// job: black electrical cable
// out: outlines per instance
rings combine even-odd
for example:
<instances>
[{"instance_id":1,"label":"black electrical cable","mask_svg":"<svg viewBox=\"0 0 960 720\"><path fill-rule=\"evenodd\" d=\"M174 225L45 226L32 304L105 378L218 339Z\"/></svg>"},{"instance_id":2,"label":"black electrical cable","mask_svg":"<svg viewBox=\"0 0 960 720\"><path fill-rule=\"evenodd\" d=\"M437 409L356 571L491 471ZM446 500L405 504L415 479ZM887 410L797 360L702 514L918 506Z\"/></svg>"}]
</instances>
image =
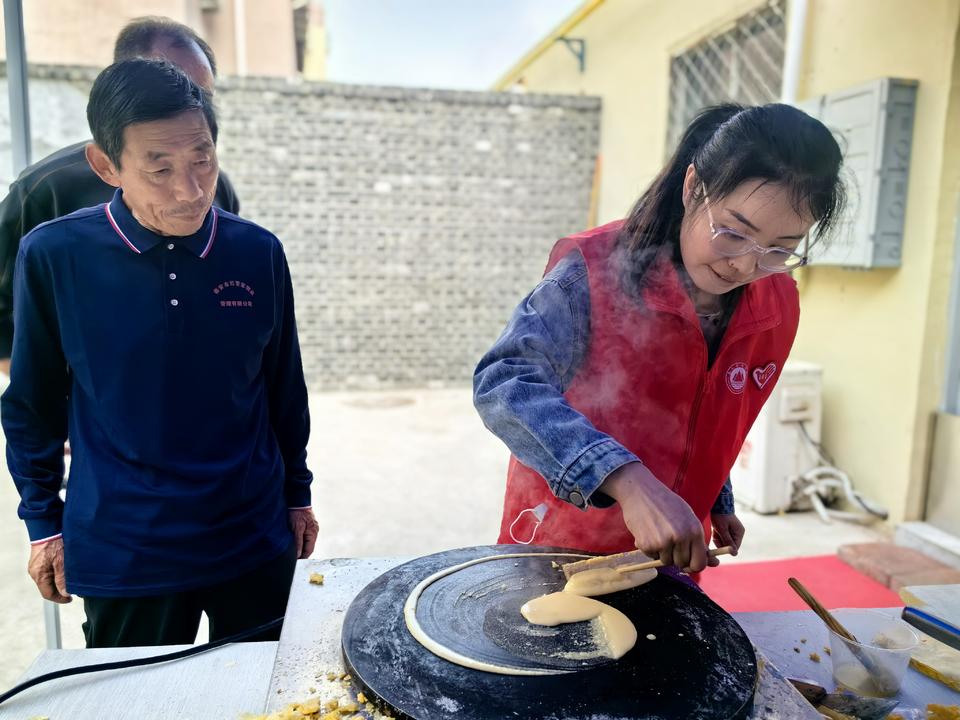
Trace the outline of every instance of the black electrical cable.
<instances>
[{"instance_id":1,"label":"black electrical cable","mask_svg":"<svg viewBox=\"0 0 960 720\"><path fill-rule=\"evenodd\" d=\"M834 467L837 465L821 443L814 441L807 430L806 425L802 420L798 424L803 435L807 441L818 453L820 457L819 459Z\"/></svg>"},{"instance_id":2,"label":"black electrical cable","mask_svg":"<svg viewBox=\"0 0 960 720\"><path fill-rule=\"evenodd\" d=\"M0 704L29 688L51 680L74 675L109 670L150 665L177 660L202 653L233 642L238 642L275 628L282 624L284 618L280 617L260 626L221 639L174 652L139 658L67 668L38 676L16 686L0 695Z\"/></svg>"},{"instance_id":3,"label":"black electrical cable","mask_svg":"<svg viewBox=\"0 0 960 720\"><path fill-rule=\"evenodd\" d=\"M886 520L890 514L887 511L883 510L878 510L869 505L860 495L859 493L855 493L854 498L861 507L868 513L882 520Z\"/></svg>"},{"instance_id":4,"label":"black electrical cable","mask_svg":"<svg viewBox=\"0 0 960 720\"><path fill-rule=\"evenodd\" d=\"M826 450L822 444L813 440L808 431L804 422L800 421L799 427L805 439L819 454L819 459L826 462L831 466L836 467L836 463ZM884 510L877 510L864 500L858 493L853 493L853 499L868 513L883 520L887 519L889 514Z\"/></svg>"}]
</instances>

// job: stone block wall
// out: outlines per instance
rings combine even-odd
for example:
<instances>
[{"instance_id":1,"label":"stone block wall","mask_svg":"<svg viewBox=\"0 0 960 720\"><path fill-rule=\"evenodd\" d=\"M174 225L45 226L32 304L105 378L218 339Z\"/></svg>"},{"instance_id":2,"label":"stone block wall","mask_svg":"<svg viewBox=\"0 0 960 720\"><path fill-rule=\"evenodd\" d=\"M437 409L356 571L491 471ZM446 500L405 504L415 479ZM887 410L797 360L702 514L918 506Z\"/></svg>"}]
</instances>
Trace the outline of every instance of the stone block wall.
<instances>
[{"instance_id":1,"label":"stone block wall","mask_svg":"<svg viewBox=\"0 0 960 720\"><path fill-rule=\"evenodd\" d=\"M219 160L238 190L243 215L272 230L284 243L294 281L300 337L308 383L316 390L441 386L469 383L475 363L501 331L513 307L539 280L551 245L561 236L586 228L599 141L600 102L596 98L388 88L247 78L223 80L216 91L220 122ZM87 68L33 67L31 82L35 157L88 136L84 114L86 89L95 74ZM9 168L9 146L2 132L7 113L0 116L0 167Z\"/></svg>"}]
</instances>

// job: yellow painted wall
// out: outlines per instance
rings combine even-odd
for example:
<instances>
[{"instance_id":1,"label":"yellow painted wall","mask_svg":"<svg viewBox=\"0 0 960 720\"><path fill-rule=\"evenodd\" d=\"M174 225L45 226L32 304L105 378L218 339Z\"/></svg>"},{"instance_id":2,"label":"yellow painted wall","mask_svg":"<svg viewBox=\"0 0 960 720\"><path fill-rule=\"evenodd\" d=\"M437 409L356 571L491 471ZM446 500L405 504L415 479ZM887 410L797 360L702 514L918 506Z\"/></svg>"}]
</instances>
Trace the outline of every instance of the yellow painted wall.
<instances>
[{"instance_id":1,"label":"yellow painted wall","mask_svg":"<svg viewBox=\"0 0 960 720\"><path fill-rule=\"evenodd\" d=\"M954 60L960 0L925 0L917 4L895 0L810 0L799 91L800 100L887 75L918 80L919 85L902 267L895 270L854 271L820 267L805 269L800 277L803 313L793 357L820 363L824 368L824 443L865 494L889 507L893 522L920 516L930 441L930 418L941 400L948 297L960 173L960 97ZM587 39L587 71L579 75L575 60L561 44L551 48L521 72L529 91L592 94L603 98L602 142L603 170L599 210L600 222L622 216L664 162L670 57L762 3L731 0L719 3L706 0L606 0L567 34Z\"/></svg>"},{"instance_id":2,"label":"yellow painted wall","mask_svg":"<svg viewBox=\"0 0 960 720\"><path fill-rule=\"evenodd\" d=\"M328 40L327 35L325 10L321 0L310 0L307 9L307 22L302 75L305 80L316 81L323 81L327 79Z\"/></svg>"},{"instance_id":3,"label":"yellow painted wall","mask_svg":"<svg viewBox=\"0 0 960 720\"><path fill-rule=\"evenodd\" d=\"M938 193L937 223L932 258L930 285L926 316L925 340L921 362L921 390L918 399L919 420L931 405L938 406L942 398L948 335L950 331L948 305L951 299L950 294L951 273L957 260L955 250L958 233L958 211L960 207L960 104L960 26L958 26L953 45L953 64L949 90L948 110L944 128L943 163ZM925 501L922 483L911 483L906 500L907 515L912 518L920 518ZM940 433L950 445L958 441L948 433ZM924 377L934 378L935 383L924 383ZM945 495L942 490L938 493L941 498ZM917 453L925 449L918 446ZM915 462L924 461L921 456ZM936 482L947 482L943 479Z\"/></svg>"},{"instance_id":4,"label":"yellow painted wall","mask_svg":"<svg viewBox=\"0 0 960 720\"><path fill-rule=\"evenodd\" d=\"M802 97L825 93L881 76L893 76L919 80L903 250L903 265L897 270L856 271L819 267L806 270L802 285L802 324L793 355L824 365L825 439L840 465L852 475L858 488L890 508L893 521L917 518L926 477L932 414L940 401L950 264L943 262L943 248L953 245L953 213L958 196L941 197L945 160L956 166L957 144L948 146L952 156L946 158L944 140L951 134L946 126L959 7L955 0L926 0L922 3L904 3L899 0L820 0L811 2L800 92Z\"/></svg>"},{"instance_id":5,"label":"yellow painted wall","mask_svg":"<svg viewBox=\"0 0 960 720\"><path fill-rule=\"evenodd\" d=\"M606 0L568 34L586 39L586 72L580 75L576 58L563 44L556 43L533 64L522 72L527 88L534 92L585 94L602 97L601 153L604 160L597 219L602 223L625 215L641 192L660 169L664 158L669 90L670 57L675 48L684 44L694 44L702 35L764 3L757 0L727 0L719 3L712 0Z\"/></svg>"}]
</instances>

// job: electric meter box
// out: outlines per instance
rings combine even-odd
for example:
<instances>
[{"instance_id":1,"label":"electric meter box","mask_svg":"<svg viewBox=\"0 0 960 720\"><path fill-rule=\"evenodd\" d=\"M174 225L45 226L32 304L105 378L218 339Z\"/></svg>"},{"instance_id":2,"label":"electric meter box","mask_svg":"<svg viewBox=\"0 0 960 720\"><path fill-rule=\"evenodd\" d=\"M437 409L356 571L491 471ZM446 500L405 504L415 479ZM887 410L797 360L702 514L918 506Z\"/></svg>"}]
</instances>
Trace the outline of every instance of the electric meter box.
<instances>
[{"instance_id":1,"label":"electric meter box","mask_svg":"<svg viewBox=\"0 0 960 720\"><path fill-rule=\"evenodd\" d=\"M898 267L901 260L916 99L918 83L912 80L884 78L797 103L797 107L823 122L836 136L844 153L845 179L847 183L848 205L839 224L826 245L815 246L811 251L810 264L868 269Z\"/></svg>"}]
</instances>

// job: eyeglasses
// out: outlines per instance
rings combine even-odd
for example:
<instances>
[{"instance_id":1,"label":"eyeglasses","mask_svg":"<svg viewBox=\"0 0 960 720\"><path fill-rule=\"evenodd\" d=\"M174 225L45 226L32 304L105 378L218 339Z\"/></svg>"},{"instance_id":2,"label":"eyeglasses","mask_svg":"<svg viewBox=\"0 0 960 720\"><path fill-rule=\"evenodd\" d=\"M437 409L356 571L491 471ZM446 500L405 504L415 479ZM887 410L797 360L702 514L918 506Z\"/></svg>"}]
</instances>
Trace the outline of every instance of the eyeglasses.
<instances>
[{"instance_id":1,"label":"eyeglasses","mask_svg":"<svg viewBox=\"0 0 960 720\"><path fill-rule=\"evenodd\" d=\"M756 264L761 270L774 273L791 271L807 264L808 260L807 252L809 243L809 235L804 236L804 251L802 255L782 248L771 247L767 248L761 246L755 241L730 228L715 225L705 187L704 186L704 202L707 210L711 234L711 244L718 254L727 257L740 257L752 252L760 256Z\"/></svg>"}]
</instances>

